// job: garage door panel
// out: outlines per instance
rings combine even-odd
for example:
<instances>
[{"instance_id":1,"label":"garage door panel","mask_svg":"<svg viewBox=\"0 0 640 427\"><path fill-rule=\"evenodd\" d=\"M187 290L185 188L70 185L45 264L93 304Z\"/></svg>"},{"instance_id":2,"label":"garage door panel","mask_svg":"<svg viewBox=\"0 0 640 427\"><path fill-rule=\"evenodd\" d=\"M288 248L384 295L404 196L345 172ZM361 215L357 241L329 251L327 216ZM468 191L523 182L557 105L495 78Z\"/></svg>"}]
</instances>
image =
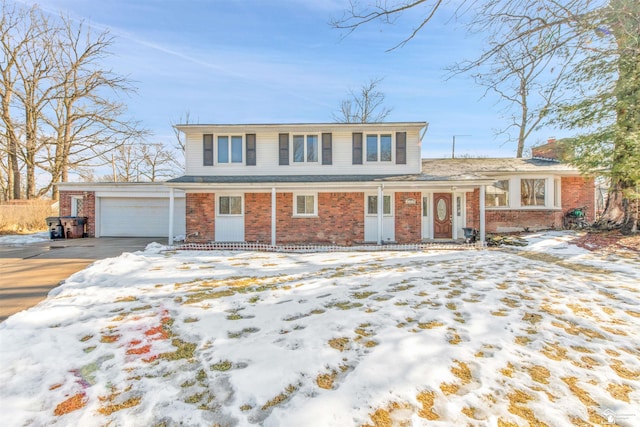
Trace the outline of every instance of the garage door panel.
<instances>
[{"instance_id":1,"label":"garage door panel","mask_svg":"<svg viewBox=\"0 0 640 427\"><path fill-rule=\"evenodd\" d=\"M169 225L169 198L100 198L100 235L106 237L167 237ZM185 233L185 199L174 199L174 235L180 235Z\"/></svg>"}]
</instances>

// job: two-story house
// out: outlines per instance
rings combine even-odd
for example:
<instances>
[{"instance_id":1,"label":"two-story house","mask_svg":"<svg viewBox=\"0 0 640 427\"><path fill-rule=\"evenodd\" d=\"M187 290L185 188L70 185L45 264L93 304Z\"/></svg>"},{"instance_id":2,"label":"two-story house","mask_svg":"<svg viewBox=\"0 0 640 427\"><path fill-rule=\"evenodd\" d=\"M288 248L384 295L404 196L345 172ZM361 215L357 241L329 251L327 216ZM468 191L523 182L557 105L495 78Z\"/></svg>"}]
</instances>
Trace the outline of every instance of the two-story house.
<instances>
[{"instance_id":1,"label":"two-story house","mask_svg":"<svg viewBox=\"0 0 640 427\"><path fill-rule=\"evenodd\" d=\"M564 212L571 207L594 206L593 178L581 176L575 168L551 159L421 159L421 143L428 124L424 122L397 122L392 123L343 124L331 123L301 124L250 124L178 125L186 140L186 174L163 184L61 184L61 215L80 214L89 217L89 234L97 236L159 233L160 229L150 230L150 206L159 207L156 213L166 231L159 235L172 236L184 233L190 242L256 242L268 244L305 243L348 245L367 243L412 243L463 238L464 227L479 229L481 239L485 233L561 227ZM116 217L124 224L118 229Z\"/></svg>"}]
</instances>

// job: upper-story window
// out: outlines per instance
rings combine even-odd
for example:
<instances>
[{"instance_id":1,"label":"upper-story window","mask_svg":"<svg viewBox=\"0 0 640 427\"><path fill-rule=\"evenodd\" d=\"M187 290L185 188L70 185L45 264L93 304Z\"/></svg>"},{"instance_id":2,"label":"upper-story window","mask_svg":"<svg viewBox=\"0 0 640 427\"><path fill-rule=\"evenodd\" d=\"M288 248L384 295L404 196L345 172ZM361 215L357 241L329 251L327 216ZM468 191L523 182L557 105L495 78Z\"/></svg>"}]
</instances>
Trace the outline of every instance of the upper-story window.
<instances>
[{"instance_id":1,"label":"upper-story window","mask_svg":"<svg viewBox=\"0 0 640 427\"><path fill-rule=\"evenodd\" d=\"M242 145L243 140L242 136L221 136L217 136L217 163L242 163L243 152Z\"/></svg>"},{"instance_id":2,"label":"upper-story window","mask_svg":"<svg viewBox=\"0 0 640 427\"><path fill-rule=\"evenodd\" d=\"M214 147L214 135L210 134L203 134L203 166L212 166L216 164L243 163L243 136L239 135L216 135ZM247 151L248 155L252 155L250 164L255 165L255 135L251 134L246 136L251 137L251 144L247 146ZM215 162L214 159L214 152L215 154Z\"/></svg>"},{"instance_id":3,"label":"upper-story window","mask_svg":"<svg viewBox=\"0 0 640 427\"><path fill-rule=\"evenodd\" d=\"M392 136L389 134L383 134L379 135L375 134L366 134L366 158L367 162L387 161L392 162Z\"/></svg>"},{"instance_id":4,"label":"upper-story window","mask_svg":"<svg viewBox=\"0 0 640 427\"><path fill-rule=\"evenodd\" d=\"M318 135L293 135L293 163L318 162Z\"/></svg>"}]
</instances>

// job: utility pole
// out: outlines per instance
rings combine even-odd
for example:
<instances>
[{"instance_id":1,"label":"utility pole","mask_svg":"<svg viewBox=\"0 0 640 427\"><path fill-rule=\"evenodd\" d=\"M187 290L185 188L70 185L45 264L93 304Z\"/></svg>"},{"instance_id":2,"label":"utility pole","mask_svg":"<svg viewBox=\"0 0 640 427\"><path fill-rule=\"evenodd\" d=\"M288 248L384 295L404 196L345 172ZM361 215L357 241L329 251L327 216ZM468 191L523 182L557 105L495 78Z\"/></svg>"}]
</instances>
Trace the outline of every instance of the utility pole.
<instances>
[{"instance_id":1,"label":"utility pole","mask_svg":"<svg viewBox=\"0 0 640 427\"><path fill-rule=\"evenodd\" d=\"M455 146L456 136L460 137L461 136L470 136L472 135L463 134L465 135L460 134L462 135L453 135L452 150L452 157L450 158L454 159L455 157Z\"/></svg>"}]
</instances>

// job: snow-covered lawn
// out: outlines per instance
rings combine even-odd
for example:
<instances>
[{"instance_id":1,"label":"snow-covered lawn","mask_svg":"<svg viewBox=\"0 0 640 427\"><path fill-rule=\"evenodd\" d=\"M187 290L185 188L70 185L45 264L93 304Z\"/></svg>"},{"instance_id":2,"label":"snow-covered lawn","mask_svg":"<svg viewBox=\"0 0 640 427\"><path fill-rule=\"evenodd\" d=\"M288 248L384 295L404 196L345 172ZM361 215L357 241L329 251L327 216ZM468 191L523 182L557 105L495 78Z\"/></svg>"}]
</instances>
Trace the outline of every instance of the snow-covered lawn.
<instances>
[{"instance_id":1,"label":"snow-covered lawn","mask_svg":"<svg viewBox=\"0 0 640 427\"><path fill-rule=\"evenodd\" d=\"M187 425L344 426L432 425L473 426L618 424L640 426L640 259L587 252L568 243L571 234L549 233L531 237L531 245L523 249L453 251L303 254L228 252L168 252L153 244L145 251L100 261L71 277L36 308L14 315L0 325L0 420L2 425L155 426Z\"/></svg>"},{"instance_id":2,"label":"snow-covered lawn","mask_svg":"<svg viewBox=\"0 0 640 427\"><path fill-rule=\"evenodd\" d=\"M17 246L26 245L34 243L38 243L48 241L50 240L50 234L47 230L47 232L41 232L32 234L18 235L10 235L0 236L0 246Z\"/></svg>"}]
</instances>

